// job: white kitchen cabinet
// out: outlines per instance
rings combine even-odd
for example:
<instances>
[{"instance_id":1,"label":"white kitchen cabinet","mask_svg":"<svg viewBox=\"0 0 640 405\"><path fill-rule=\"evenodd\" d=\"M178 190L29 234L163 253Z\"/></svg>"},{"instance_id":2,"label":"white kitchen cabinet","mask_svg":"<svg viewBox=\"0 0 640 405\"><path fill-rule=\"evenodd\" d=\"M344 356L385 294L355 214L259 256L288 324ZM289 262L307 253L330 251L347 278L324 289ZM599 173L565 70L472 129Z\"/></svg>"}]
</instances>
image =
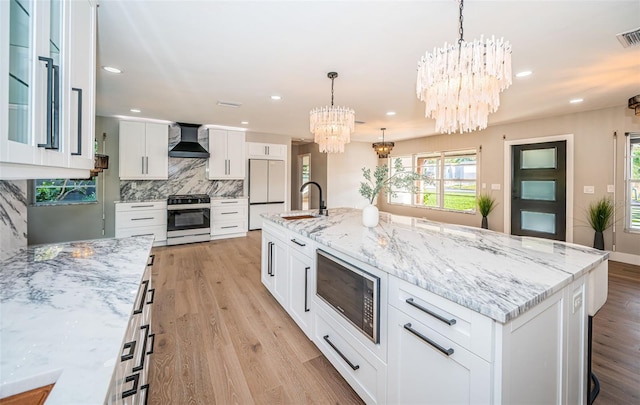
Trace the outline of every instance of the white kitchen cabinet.
<instances>
[{"instance_id":1,"label":"white kitchen cabinet","mask_svg":"<svg viewBox=\"0 0 640 405\"><path fill-rule=\"evenodd\" d=\"M247 198L228 198L223 199L213 199L211 205L211 240L246 236L247 229L248 207L248 202Z\"/></svg>"},{"instance_id":2,"label":"white kitchen cabinet","mask_svg":"<svg viewBox=\"0 0 640 405\"><path fill-rule=\"evenodd\" d=\"M128 121L120 121L119 130L119 175L121 180L168 180L168 125L164 124Z\"/></svg>"},{"instance_id":3,"label":"white kitchen cabinet","mask_svg":"<svg viewBox=\"0 0 640 405\"><path fill-rule=\"evenodd\" d=\"M287 146L283 144L260 143L251 142L247 143L247 147L249 158L258 159L266 159L285 160L286 156Z\"/></svg>"},{"instance_id":4,"label":"white kitchen cabinet","mask_svg":"<svg viewBox=\"0 0 640 405\"><path fill-rule=\"evenodd\" d=\"M309 339L313 340L313 316L314 312L313 305L313 296L315 293L315 276L316 272L315 263L315 246L312 241L299 235L294 234L290 234L286 237L289 241L289 250L288 254L289 266L289 305L288 312Z\"/></svg>"},{"instance_id":5,"label":"white kitchen cabinet","mask_svg":"<svg viewBox=\"0 0 640 405\"><path fill-rule=\"evenodd\" d=\"M89 178L89 169L93 168L95 67L96 39L96 3L90 0L68 1L24 1L0 1L0 179L65 178Z\"/></svg>"},{"instance_id":6,"label":"white kitchen cabinet","mask_svg":"<svg viewBox=\"0 0 640 405\"><path fill-rule=\"evenodd\" d=\"M270 292L284 308L288 308L288 277L289 270L288 268L287 245L285 241L285 233L275 229L262 228L262 252L261 279L263 283Z\"/></svg>"},{"instance_id":7,"label":"white kitchen cabinet","mask_svg":"<svg viewBox=\"0 0 640 405\"><path fill-rule=\"evenodd\" d=\"M115 214L115 237L119 238L124 237L154 235L154 246L165 245L167 238L167 202L161 202L116 203Z\"/></svg>"},{"instance_id":8,"label":"white kitchen cabinet","mask_svg":"<svg viewBox=\"0 0 640 405\"><path fill-rule=\"evenodd\" d=\"M241 131L236 131L216 129L209 129L209 150L210 154L209 161L209 171L208 178L212 180L219 179L244 179L246 163L245 158L245 133Z\"/></svg>"},{"instance_id":9,"label":"white kitchen cabinet","mask_svg":"<svg viewBox=\"0 0 640 405\"><path fill-rule=\"evenodd\" d=\"M389 340L389 356L388 375L388 404L416 404L420 403L439 404L491 404L491 368L489 363L411 317L391 306L389 310L388 336Z\"/></svg>"}]
</instances>

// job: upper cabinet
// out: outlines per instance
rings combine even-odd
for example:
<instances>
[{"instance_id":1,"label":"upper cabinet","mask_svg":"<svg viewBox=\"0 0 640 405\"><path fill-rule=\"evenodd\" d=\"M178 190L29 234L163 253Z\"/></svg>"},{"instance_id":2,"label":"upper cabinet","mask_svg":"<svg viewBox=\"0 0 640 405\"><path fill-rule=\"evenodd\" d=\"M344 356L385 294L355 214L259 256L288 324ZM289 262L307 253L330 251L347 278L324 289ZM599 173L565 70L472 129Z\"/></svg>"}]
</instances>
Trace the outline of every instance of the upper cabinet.
<instances>
[{"instance_id":1,"label":"upper cabinet","mask_svg":"<svg viewBox=\"0 0 640 405\"><path fill-rule=\"evenodd\" d=\"M267 159L284 160L286 156L287 146L283 144L255 143L247 143L247 147L249 158Z\"/></svg>"},{"instance_id":2,"label":"upper cabinet","mask_svg":"<svg viewBox=\"0 0 640 405\"><path fill-rule=\"evenodd\" d=\"M96 3L90 0L58 1L9 0L0 2L0 179L63 178L80 178L89 176L89 169L93 168L95 67L96 41Z\"/></svg>"},{"instance_id":3,"label":"upper cabinet","mask_svg":"<svg viewBox=\"0 0 640 405\"><path fill-rule=\"evenodd\" d=\"M119 175L121 180L168 180L168 138L169 128L167 124L126 121L120 121L119 130Z\"/></svg>"},{"instance_id":4,"label":"upper cabinet","mask_svg":"<svg viewBox=\"0 0 640 405\"><path fill-rule=\"evenodd\" d=\"M208 178L212 180L221 179L245 179L245 133L241 131L237 131L214 129L209 129L209 171Z\"/></svg>"}]
</instances>

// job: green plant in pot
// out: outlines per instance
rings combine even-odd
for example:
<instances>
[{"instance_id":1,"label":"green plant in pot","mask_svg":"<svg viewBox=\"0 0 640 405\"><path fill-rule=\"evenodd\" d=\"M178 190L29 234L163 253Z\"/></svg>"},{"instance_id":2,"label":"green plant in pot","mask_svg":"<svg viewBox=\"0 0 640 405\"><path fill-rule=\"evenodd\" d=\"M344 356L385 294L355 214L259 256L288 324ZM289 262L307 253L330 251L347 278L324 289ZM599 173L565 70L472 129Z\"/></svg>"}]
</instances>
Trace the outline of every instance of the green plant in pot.
<instances>
[{"instance_id":1,"label":"green plant in pot","mask_svg":"<svg viewBox=\"0 0 640 405\"><path fill-rule=\"evenodd\" d=\"M602 198L590 204L587 210L587 219L590 225L595 231L593 248L604 250L604 240L603 233L607 228L611 226L614 210L614 203L607 197L602 197Z\"/></svg>"},{"instance_id":2,"label":"green plant in pot","mask_svg":"<svg viewBox=\"0 0 640 405\"><path fill-rule=\"evenodd\" d=\"M487 216L492 212L496 205L495 199L491 195L487 194L480 194L477 199L478 210L482 216L482 220L481 227L484 229L488 229L488 221Z\"/></svg>"},{"instance_id":3,"label":"green plant in pot","mask_svg":"<svg viewBox=\"0 0 640 405\"><path fill-rule=\"evenodd\" d=\"M389 176L389 166L386 164L376 167L373 172L368 168L362 168L363 177L366 181L360 183L359 193L368 200L370 205L363 209L363 224L368 227L374 227L378 224L379 213L377 208L374 203L379 194L383 192L387 195L396 196L395 191L405 191L414 193L418 193L417 181L421 180L429 184L433 183L432 178L427 175L423 175L410 171L406 171L402 164L401 158L396 158L393 164L393 174Z\"/></svg>"}]
</instances>

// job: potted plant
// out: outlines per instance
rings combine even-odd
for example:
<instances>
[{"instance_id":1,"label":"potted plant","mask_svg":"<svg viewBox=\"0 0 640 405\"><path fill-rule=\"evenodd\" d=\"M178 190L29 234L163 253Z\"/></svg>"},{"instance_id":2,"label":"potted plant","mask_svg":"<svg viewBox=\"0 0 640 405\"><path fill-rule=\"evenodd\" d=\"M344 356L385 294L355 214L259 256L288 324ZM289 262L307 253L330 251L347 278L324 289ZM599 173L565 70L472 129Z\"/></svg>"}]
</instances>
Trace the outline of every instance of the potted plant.
<instances>
[{"instance_id":1,"label":"potted plant","mask_svg":"<svg viewBox=\"0 0 640 405\"><path fill-rule=\"evenodd\" d=\"M389 168L387 164L376 167L372 174L370 168L362 168L363 177L366 181L360 183L359 193L370 202L363 210L363 224L368 227L373 227L377 226L379 218L379 213L378 208L374 205L374 201L381 192L395 196L395 191L401 190L415 193L419 191L416 184L417 180L432 182L432 177L405 170L399 157L394 161L393 174L389 177Z\"/></svg>"},{"instance_id":2,"label":"potted plant","mask_svg":"<svg viewBox=\"0 0 640 405\"><path fill-rule=\"evenodd\" d=\"M481 227L484 229L488 229L488 221L487 216L492 212L496 205L495 199L491 195L487 194L480 194L477 199L478 210L482 216L482 220Z\"/></svg>"},{"instance_id":3,"label":"potted plant","mask_svg":"<svg viewBox=\"0 0 640 405\"><path fill-rule=\"evenodd\" d=\"M593 248L604 250L604 240L603 233L611 224L614 211L614 205L610 198L606 197L602 197L602 198L590 204L587 211L587 219L590 225L595 231Z\"/></svg>"}]
</instances>

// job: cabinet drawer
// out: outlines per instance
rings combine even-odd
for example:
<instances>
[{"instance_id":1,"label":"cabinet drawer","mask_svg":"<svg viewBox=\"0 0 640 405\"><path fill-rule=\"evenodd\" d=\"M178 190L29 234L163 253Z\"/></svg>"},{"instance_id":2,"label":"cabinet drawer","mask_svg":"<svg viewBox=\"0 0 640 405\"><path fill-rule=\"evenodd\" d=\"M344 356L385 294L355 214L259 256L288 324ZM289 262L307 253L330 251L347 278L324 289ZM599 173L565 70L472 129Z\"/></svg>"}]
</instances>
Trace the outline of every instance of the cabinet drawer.
<instances>
[{"instance_id":1,"label":"cabinet drawer","mask_svg":"<svg viewBox=\"0 0 640 405\"><path fill-rule=\"evenodd\" d=\"M231 206L213 206L212 211L212 221L214 222L218 221L241 220L246 220L247 216L247 206L229 205Z\"/></svg>"},{"instance_id":2,"label":"cabinet drawer","mask_svg":"<svg viewBox=\"0 0 640 405\"><path fill-rule=\"evenodd\" d=\"M315 246L312 240L293 232L289 232L287 235L288 246L293 249L310 258L313 258L315 251Z\"/></svg>"},{"instance_id":3,"label":"cabinet drawer","mask_svg":"<svg viewBox=\"0 0 640 405\"><path fill-rule=\"evenodd\" d=\"M213 222L211 229L211 235L215 236L219 235L223 235L236 233L247 232L246 218L242 220L221 222L217 223Z\"/></svg>"},{"instance_id":4,"label":"cabinet drawer","mask_svg":"<svg viewBox=\"0 0 640 405\"><path fill-rule=\"evenodd\" d=\"M116 227L119 228L144 227L144 226L163 225L166 227L167 221L167 214L166 210L146 210L142 211L134 211L116 212Z\"/></svg>"},{"instance_id":5,"label":"cabinet drawer","mask_svg":"<svg viewBox=\"0 0 640 405\"><path fill-rule=\"evenodd\" d=\"M125 203L115 203L115 212L134 211L159 210L167 210L167 205L166 201L158 201L154 202L147 202Z\"/></svg>"},{"instance_id":6,"label":"cabinet drawer","mask_svg":"<svg viewBox=\"0 0 640 405\"><path fill-rule=\"evenodd\" d=\"M222 207L243 206L247 206L249 201L245 198L241 198L237 199L213 199L211 203L214 210L217 207Z\"/></svg>"},{"instance_id":7,"label":"cabinet drawer","mask_svg":"<svg viewBox=\"0 0 640 405\"><path fill-rule=\"evenodd\" d=\"M483 315L438 296L422 288L395 277L389 277L389 304L434 330L441 335L487 360L491 362L492 356L491 348L493 321Z\"/></svg>"},{"instance_id":8,"label":"cabinet drawer","mask_svg":"<svg viewBox=\"0 0 640 405\"><path fill-rule=\"evenodd\" d=\"M347 381L350 385L367 404L386 403L386 365L375 357L370 355L367 350L359 346L359 342L347 331L339 325L333 323L329 317L321 309L316 311L315 322L315 334L314 343Z\"/></svg>"},{"instance_id":9,"label":"cabinet drawer","mask_svg":"<svg viewBox=\"0 0 640 405\"><path fill-rule=\"evenodd\" d=\"M115 237L120 238L124 237L139 236L143 236L154 235L154 242L165 241L167 240L166 231L166 225L157 225L155 226L149 226L126 228L116 228Z\"/></svg>"}]
</instances>

